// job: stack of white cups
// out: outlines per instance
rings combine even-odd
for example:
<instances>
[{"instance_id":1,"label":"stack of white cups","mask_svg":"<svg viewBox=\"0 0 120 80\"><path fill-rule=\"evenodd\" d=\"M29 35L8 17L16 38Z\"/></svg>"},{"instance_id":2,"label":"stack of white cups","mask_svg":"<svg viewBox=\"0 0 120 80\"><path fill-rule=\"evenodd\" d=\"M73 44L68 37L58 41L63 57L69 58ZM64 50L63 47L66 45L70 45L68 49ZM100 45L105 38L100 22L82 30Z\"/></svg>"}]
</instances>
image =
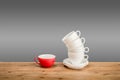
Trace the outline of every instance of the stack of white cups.
<instances>
[{"instance_id":1,"label":"stack of white cups","mask_svg":"<svg viewBox=\"0 0 120 80\"><path fill-rule=\"evenodd\" d=\"M84 47L85 42L85 38L81 37L81 32L79 31L73 31L69 33L61 40L65 43L65 44L68 49L68 58L63 60L63 64L70 68L75 69L80 69L86 66L87 64L88 66L88 55L84 53L88 53L89 52L89 48L88 47Z\"/></svg>"}]
</instances>

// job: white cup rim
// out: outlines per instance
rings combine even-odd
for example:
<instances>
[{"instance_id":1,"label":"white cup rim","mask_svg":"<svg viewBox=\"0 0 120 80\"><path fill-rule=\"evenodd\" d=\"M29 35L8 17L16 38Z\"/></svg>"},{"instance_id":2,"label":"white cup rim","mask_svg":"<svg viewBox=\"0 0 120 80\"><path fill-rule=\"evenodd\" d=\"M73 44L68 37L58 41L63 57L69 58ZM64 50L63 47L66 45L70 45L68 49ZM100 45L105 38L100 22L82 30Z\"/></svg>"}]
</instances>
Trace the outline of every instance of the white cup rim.
<instances>
[{"instance_id":1,"label":"white cup rim","mask_svg":"<svg viewBox=\"0 0 120 80\"><path fill-rule=\"evenodd\" d=\"M67 37L68 37L74 32L76 31L73 31L71 32L66 35L65 36L62 40L64 41Z\"/></svg>"},{"instance_id":2,"label":"white cup rim","mask_svg":"<svg viewBox=\"0 0 120 80\"><path fill-rule=\"evenodd\" d=\"M56 57L55 55L51 54L42 54L38 56L38 58L47 59L52 59Z\"/></svg>"}]
</instances>

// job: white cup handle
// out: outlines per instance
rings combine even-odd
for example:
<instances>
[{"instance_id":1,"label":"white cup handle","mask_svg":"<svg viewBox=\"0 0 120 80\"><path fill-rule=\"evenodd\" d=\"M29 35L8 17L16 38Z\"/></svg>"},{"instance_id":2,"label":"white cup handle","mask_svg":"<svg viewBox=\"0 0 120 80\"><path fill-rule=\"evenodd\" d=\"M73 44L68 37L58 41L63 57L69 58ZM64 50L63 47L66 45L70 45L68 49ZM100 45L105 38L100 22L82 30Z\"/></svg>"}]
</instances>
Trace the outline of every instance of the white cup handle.
<instances>
[{"instance_id":1,"label":"white cup handle","mask_svg":"<svg viewBox=\"0 0 120 80\"><path fill-rule=\"evenodd\" d=\"M88 53L89 52L89 48L87 47L85 47L85 53Z\"/></svg>"},{"instance_id":2,"label":"white cup handle","mask_svg":"<svg viewBox=\"0 0 120 80\"><path fill-rule=\"evenodd\" d=\"M80 38L81 33L78 29L76 32Z\"/></svg>"},{"instance_id":3,"label":"white cup handle","mask_svg":"<svg viewBox=\"0 0 120 80\"><path fill-rule=\"evenodd\" d=\"M83 37L82 36L81 40L84 45L85 43L85 38Z\"/></svg>"},{"instance_id":4,"label":"white cup handle","mask_svg":"<svg viewBox=\"0 0 120 80\"><path fill-rule=\"evenodd\" d=\"M89 57L86 53L84 56L85 59L88 59Z\"/></svg>"}]
</instances>

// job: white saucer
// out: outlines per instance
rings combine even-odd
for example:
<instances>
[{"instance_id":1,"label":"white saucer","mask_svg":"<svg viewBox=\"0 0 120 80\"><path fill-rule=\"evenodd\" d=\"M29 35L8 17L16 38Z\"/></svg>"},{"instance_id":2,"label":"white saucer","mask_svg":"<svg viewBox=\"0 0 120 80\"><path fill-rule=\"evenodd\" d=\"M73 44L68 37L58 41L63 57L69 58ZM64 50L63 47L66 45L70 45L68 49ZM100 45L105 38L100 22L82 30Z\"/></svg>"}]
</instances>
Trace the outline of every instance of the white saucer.
<instances>
[{"instance_id":1,"label":"white saucer","mask_svg":"<svg viewBox=\"0 0 120 80\"><path fill-rule=\"evenodd\" d=\"M81 69L88 65L89 61L86 59L84 59L81 63L77 65L73 65L69 59L70 58L67 58L63 60L63 64L69 68L74 69Z\"/></svg>"}]
</instances>

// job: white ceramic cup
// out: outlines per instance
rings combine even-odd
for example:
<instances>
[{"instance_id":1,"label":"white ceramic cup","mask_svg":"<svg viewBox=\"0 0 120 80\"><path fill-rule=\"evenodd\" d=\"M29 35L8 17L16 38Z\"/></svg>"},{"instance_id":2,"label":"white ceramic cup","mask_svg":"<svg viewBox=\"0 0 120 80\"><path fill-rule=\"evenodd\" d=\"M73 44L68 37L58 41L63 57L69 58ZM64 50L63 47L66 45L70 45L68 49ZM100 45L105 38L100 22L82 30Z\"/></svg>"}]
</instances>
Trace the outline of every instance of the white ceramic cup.
<instances>
[{"instance_id":1,"label":"white ceramic cup","mask_svg":"<svg viewBox=\"0 0 120 80\"><path fill-rule=\"evenodd\" d=\"M81 33L80 31L73 31L69 33L61 40L65 43L66 44L80 37Z\"/></svg>"},{"instance_id":2,"label":"white ceramic cup","mask_svg":"<svg viewBox=\"0 0 120 80\"><path fill-rule=\"evenodd\" d=\"M77 65L79 65L82 61L83 59L87 59L88 61L89 56L88 55L83 53L83 52L76 53L72 52L68 52L68 56L72 64Z\"/></svg>"},{"instance_id":3,"label":"white ceramic cup","mask_svg":"<svg viewBox=\"0 0 120 80\"><path fill-rule=\"evenodd\" d=\"M79 48L80 47L73 49L68 49L68 52L72 52L76 53L79 52L88 53L89 52L89 48L87 47L81 47Z\"/></svg>"},{"instance_id":4,"label":"white ceramic cup","mask_svg":"<svg viewBox=\"0 0 120 80\"><path fill-rule=\"evenodd\" d=\"M84 47L85 42L85 38L81 37L83 38L77 38L77 39L72 41L72 42L67 43L66 45L68 49L74 49L80 47Z\"/></svg>"},{"instance_id":5,"label":"white ceramic cup","mask_svg":"<svg viewBox=\"0 0 120 80\"><path fill-rule=\"evenodd\" d=\"M71 42L74 44L85 44L85 38L83 37L79 38L78 38Z\"/></svg>"}]
</instances>

